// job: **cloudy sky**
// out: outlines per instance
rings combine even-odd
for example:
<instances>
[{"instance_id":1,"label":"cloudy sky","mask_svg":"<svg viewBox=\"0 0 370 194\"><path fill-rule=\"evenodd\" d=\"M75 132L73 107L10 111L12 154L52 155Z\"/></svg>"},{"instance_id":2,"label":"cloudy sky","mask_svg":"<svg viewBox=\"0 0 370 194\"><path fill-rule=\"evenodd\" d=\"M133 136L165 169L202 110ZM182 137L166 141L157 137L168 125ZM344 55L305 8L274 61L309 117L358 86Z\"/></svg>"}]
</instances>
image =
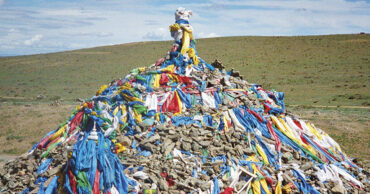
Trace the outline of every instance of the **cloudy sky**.
<instances>
[{"instance_id":1,"label":"cloudy sky","mask_svg":"<svg viewBox=\"0 0 370 194\"><path fill-rule=\"evenodd\" d=\"M0 56L44 53L107 45L141 41L171 40L167 27L174 22L174 11L180 6L193 10L193 16L191 22L195 30L195 38L226 36L261 35L265 36L276 35L310 35L370 32L370 1L358 0L238 0L181 1L175 0L154 1L150 0L19 0L0 0Z\"/></svg>"}]
</instances>

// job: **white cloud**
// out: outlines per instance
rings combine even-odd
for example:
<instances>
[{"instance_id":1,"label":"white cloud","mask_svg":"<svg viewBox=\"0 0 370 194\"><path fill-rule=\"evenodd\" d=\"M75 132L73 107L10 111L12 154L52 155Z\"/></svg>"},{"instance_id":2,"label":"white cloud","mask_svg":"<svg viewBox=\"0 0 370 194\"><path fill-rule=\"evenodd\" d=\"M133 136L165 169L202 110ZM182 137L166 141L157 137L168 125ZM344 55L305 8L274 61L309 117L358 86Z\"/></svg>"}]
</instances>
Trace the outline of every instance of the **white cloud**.
<instances>
[{"instance_id":1,"label":"white cloud","mask_svg":"<svg viewBox=\"0 0 370 194\"><path fill-rule=\"evenodd\" d=\"M195 36L198 38L206 38L219 37L219 35L214 32L208 33L200 32Z\"/></svg>"},{"instance_id":2,"label":"white cloud","mask_svg":"<svg viewBox=\"0 0 370 194\"><path fill-rule=\"evenodd\" d=\"M171 39L171 38L170 34L168 30L163 28L159 28L155 29L151 31L144 34L142 38L146 40L167 40Z\"/></svg>"},{"instance_id":3,"label":"white cloud","mask_svg":"<svg viewBox=\"0 0 370 194\"><path fill-rule=\"evenodd\" d=\"M53 10L49 9L51 10L41 10L42 14L48 15L51 16L84 16L93 15L93 13L91 12L79 9L61 9L57 10L51 9Z\"/></svg>"},{"instance_id":4,"label":"white cloud","mask_svg":"<svg viewBox=\"0 0 370 194\"><path fill-rule=\"evenodd\" d=\"M97 36L102 37L108 37L113 35L113 33L109 32L99 32L97 35Z\"/></svg>"},{"instance_id":5,"label":"white cloud","mask_svg":"<svg viewBox=\"0 0 370 194\"><path fill-rule=\"evenodd\" d=\"M76 36L81 37L90 37L88 38L95 37L109 37L114 35L114 33L110 32L103 32L105 31L99 32L90 32L84 31L86 32L78 31L80 32L71 31L73 32L68 32L60 33L67 36L71 36L76 37Z\"/></svg>"},{"instance_id":6,"label":"white cloud","mask_svg":"<svg viewBox=\"0 0 370 194\"><path fill-rule=\"evenodd\" d=\"M24 44L29 46L39 42L43 37L43 36L42 34L38 34L34 36L30 39L24 41Z\"/></svg>"},{"instance_id":7,"label":"white cloud","mask_svg":"<svg viewBox=\"0 0 370 194\"><path fill-rule=\"evenodd\" d=\"M212 5L223 5L218 7L224 8L228 6L249 6L249 7L254 6L253 8L277 9L298 9L302 10L307 9L307 10L326 11L324 12L333 11L340 11L357 10L365 8L369 8L369 4L365 1L357 1L353 2L344 0L288 0L290 1L282 0L254 0L248 1L238 0L234 1L224 0L216 0L218 1L213 1ZM240 7L238 8L244 8Z\"/></svg>"},{"instance_id":8,"label":"white cloud","mask_svg":"<svg viewBox=\"0 0 370 194\"><path fill-rule=\"evenodd\" d=\"M12 29L9 29L9 33L19 32L18 31L18 30L14 28L10 28Z\"/></svg>"},{"instance_id":9,"label":"white cloud","mask_svg":"<svg viewBox=\"0 0 370 194\"><path fill-rule=\"evenodd\" d=\"M361 31L369 32L370 28L370 13L370 4L363 2L349 2L341 0L329 0L305 1L301 0L279 1L265 0L267 1L216 1L213 3L220 6L209 5L209 7L216 7L217 11L213 18L209 17L208 26L222 36L247 35L306 35L329 34L357 33Z\"/></svg>"},{"instance_id":10,"label":"white cloud","mask_svg":"<svg viewBox=\"0 0 370 194\"><path fill-rule=\"evenodd\" d=\"M76 49L80 48L84 46L83 44L76 43L72 43L67 46L69 49Z\"/></svg>"}]
</instances>

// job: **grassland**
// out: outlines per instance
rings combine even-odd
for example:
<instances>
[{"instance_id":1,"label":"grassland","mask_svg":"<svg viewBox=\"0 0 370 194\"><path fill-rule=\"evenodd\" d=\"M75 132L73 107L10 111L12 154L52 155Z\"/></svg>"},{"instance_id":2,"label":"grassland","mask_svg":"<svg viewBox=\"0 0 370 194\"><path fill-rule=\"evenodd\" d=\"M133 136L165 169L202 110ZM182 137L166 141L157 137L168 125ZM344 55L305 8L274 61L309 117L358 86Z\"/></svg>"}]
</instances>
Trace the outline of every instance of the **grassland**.
<instances>
[{"instance_id":1,"label":"grassland","mask_svg":"<svg viewBox=\"0 0 370 194\"><path fill-rule=\"evenodd\" d=\"M198 55L210 63L216 59L221 60L228 69L234 68L242 73L245 79L250 82L262 84L265 89L274 89L285 92L286 102L295 113L301 113L303 117L309 119L328 132L343 145L349 154L365 159L369 159L369 153L368 149L370 145L369 129L370 81L370 34L354 35L303 36L295 37L234 37L201 39L197 41ZM77 98L90 98L100 86L115 79L123 77L130 69L141 66L146 66L155 62L158 58L163 57L170 48L171 42L144 42L77 50L65 52L36 55L0 58L0 116L0 139L1 145L0 152L18 154L26 150L45 133L58 126L58 123L68 116ZM58 107L47 106L51 101L62 99L63 105ZM355 109L341 108L314 108L310 105L321 107L354 106ZM356 109L360 106L366 109ZM292 105L299 105L298 109ZM316 110L319 114L313 114Z\"/></svg>"}]
</instances>

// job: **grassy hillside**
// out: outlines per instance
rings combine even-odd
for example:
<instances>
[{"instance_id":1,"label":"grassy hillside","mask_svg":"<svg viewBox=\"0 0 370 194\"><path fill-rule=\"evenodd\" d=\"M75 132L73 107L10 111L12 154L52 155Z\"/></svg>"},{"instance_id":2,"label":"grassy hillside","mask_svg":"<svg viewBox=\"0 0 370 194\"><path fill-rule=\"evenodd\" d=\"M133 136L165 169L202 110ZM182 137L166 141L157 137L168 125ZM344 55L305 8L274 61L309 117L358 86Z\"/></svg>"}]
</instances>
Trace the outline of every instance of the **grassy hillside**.
<instances>
[{"instance_id":1,"label":"grassy hillside","mask_svg":"<svg viewBox=\"0 0 370 194\"><path fill-rule=\"evenodd\" d=\"M235 37L202 39L197 41L198 54L209 63L216 59L223 61L226 66L240 71L249 82L262 84L266 89L273 89L286 92L286 103L304 105L310 104L323 105L369 105L370 101L369 82L370 74L370 35L341 35L319 36L289 37ZM130 69L140 66L147 66L166 54L170 47L171 42L142 42L135 43L86 49L57 53L27 56L0 58L0 96L2 100L23 101L33 101L39 95L44 95L46 101L61 98L67 101L71 101L77 98L87 98L92 97L98 87L115 79L123 77Z\"/></svg>"},{"instance_id":2,"label":"grassy hillside","mask_svg":"<svg viewBox=\"0 0 370 194\"><path fill-rule=\"evenodd\" d=\"M234 68L242 73L247 81L262 84L265 89L274 89L285 92L286 102L290 105L290 110L304 118L310 120L335 138L349 155L369 160L370 132L369 124L370 120L370 34L362 35L343 35L288 37L234 37L201 39L197 41L198 55L210 63L217 59L221 60L228 69ZM24 152L47 132L58 126L70 113L76 103L75 98L90 98L100 86L118 78L124 77L132 68L151 65L159 58L164 56L171 46L171 42L166 42L143 42L78 50L65 52L25 56L0 58L0 153L17 154ZM47 105L52 101L63 98L62 105L57 107ZM334 107L343 106L338 108L316 108L328 106ZM343 108L345 106L354 106L354 109Z\"/></svg>"}]
</instances>

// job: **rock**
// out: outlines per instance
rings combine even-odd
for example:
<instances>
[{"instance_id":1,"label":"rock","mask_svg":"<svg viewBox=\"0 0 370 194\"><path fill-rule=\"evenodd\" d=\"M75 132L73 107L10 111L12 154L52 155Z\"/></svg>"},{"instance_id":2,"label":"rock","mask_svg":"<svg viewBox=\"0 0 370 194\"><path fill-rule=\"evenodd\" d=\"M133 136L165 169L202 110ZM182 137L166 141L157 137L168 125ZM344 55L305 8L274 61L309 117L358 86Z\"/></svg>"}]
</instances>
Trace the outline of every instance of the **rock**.
<instances>
[{"instance_id":1,"label":"rock","mask_svg":"<svg viewBox=\"0 0 370 194\"><path fill-rule=\"evenodd\" d=\"M19 185L17 183L13 181L9 181L8 183L8 187L11 189L13 189L17 187Z\"/></svg>"},{"instance_id":2,"label":"rock","mask_svg":"<svg viewBox=\"0 0 370 194\"><path fill-rule=\"evenodd\" d=\"M304 171L306 171L306 170L314 167L314 164L311 162L307 162L305 163L302 165L301 165L300 169Z\"/></svg>"},{"instance_id":3,"label":"rock","mask_svg":"<svg viewBox=\"0 0 370 194\"><path fill-rule=\"evenodd\" d=\"M191 150L192 147L190 143L184 141L183 140L182 145L183 150L187 151Z\"/></svg>"},{"instance_id":4,"label":"rock","mask_svg":"<svg viewBox=\"0 0 370 194\"><path fill-rule=\"evenodd\" d=\"M201 180L208 181L210 180L210 177L204 174L201 175Z\"/></svg>"},{"instance_id":5,"label":"rock","mask_svg":"<svg viewBox=\"0 0 370 194\"><path fill-rule=\"evenodd\" d=\"M254 151L250 148L244 148L243 150L246 155L250 155L254 154Z\"/></svg>"},{"instance_id":6,"label":"rock","mask_svg":"<svg viewBox=\"0 0 370 194\"><path fill-rule=\"evenodd\" d=\"M9 180L11 177L10 173L8 173L4 175L5 180Z\"/></svg>"},{"instance_id":7,"label":"rock","mask_svg":"<svg viewBox=\"0 0 370 194\"><path fill-rule=\"evenodd\" d=\"M201 150L201 147L197 142L193 141L191 145L193 151L197 151Z\"/></svg>"},{"instance_id":8,"label":"rock","mask_svg":"<svg viewBox=\"0 0 370 194\"><path fill-rule=\"evenodd\" d=\"M49 177L52 176L56 175L56 174L62 170L62 165L55 167L49 170L47 173Z\"/></svg>"},{"instance_id":9,"label":"rock","mask_svg":"<svg viewBox=\"0 0 370 194\"><path fill-rule=\"evenodd\" d=\"M168 156L169 153L172 152L176 144L175 143L171 143L168 147L165 148L164 157Z\"/></svg>"},{"instance_id":10,"label":"rock","mask_svg":"<svg viewBox=\"0 0 370 194\"><path fill-rule=\"evenodd\" d=\"M284 180L288 183L291 183L289 182L293 183L294 182L292 178L294 176L289 175L291 174L286 173L285 172L282 176Z\"/></svg>"},{"instance_id":11,"label":"rock","mask_svg":"<svg viewBox=\"0 0 370 194\"><path fill-rule=\"evenodd\" d=\"M234 148L237 152L239 156L242 156L244 153L244 151L241 145L236 145L238 146L234 146L236 147Z\"/></svg>"},{"instance_id":12,"label":"rock","mask_svg":"<svg viewBox=\"0 0 370 194\"><path fill-rule=\"evenodd\" d=\"M300 158L300 154L297 152L293 152L294 158L294 159L299 160Z\"/></svg>"},{"instance_id":13,"label":"rock","mask_svg":"<svg viewBox=\"0 0 370 194\"><path fill-rule=\"evenodd\" d=\"M236 139L241 139L241 133L239 132L234 132L233 135Z\"/></svg>"},{"instance_id":14,"label":"rock","mask_svg":"<svg viewBox=\"0 0 370 194\"><path fill-rule=\"evenodd\" d=\"M335 184L335 185L332 189L331 187L331 192L334 194L346 194L346 189L342 186L339 184Z\"/></svg>"},{"instance_id":15,"label":"rock","mask_svg":"<svg viewBox=\"0 0 370 194\"><path fill-rule=\"evenodd\" d=\"M193 137L197 137L199 134L198 130L193 128L190 133L190 136Z\"/></svg>"},{"instance_id":16,"label":"rock","mask_svg":"<svg viewBox=\"0 0 370 194\"><path fill-rule=\"evenodd\" d=\"M223 62L219 61L216 59L211 65L216 68L220 69L221 70L225 68L222 63Z\"/></svg>"},{"instance_id":17,"label":"rock","mask_svg":"<svg viewBox=\"0 0 370 194\"><path fill-rule=\"evenodd\" d=\"M211 142L212 141L199 141L199 143L202 147L206 147L210 146Z\"/></svg>"},{"instance_id":18,"label":"rock","mask_svg":"<svg viewBox=\"0 0 370 194\"><path fill-rule=\"evenodd\" d=\"M24 171L19 171L18 174L18 176L23 176L27 173Z\"/></svg>"},{"instance_id":19,"label":"rock","mask_svg":"<svg viewBox=\"0 0 370 194\"><path fill-rule=\"evenodd\" d=\"M213 146L217 147L221 147L222 146L221 142L217 139L214 139L212 143Z\"/></svg>"},{"instance_id":20,"label":"rock","mask_svg":"<svg viewBox=\"0 0 370 194\"><path fill-rule=\"evenodd\" d=\"M286 163L292 159L292 154L288 152L284 152L286 153L283 153L282 158L282 160Z\"/></svg>"},{"instance_id":21,"label":"rock","mask_svg":"<svg viewBox=\"0 0 370 194\"><path fill-rule=\"evenodd\" d=\"M83 104L84 100L85 99L80 98L77 98L76 101L78 102L82 102Z\"/></svg>"},{"instance_id":22,"label":"rock","mask_svg":"<svg viewBox=\"0 0 370 194\"><path fill-rule=\"evenodd\" d=\"M140 142L140 144L153 143L157 140L161 139L160 138L159 134L156 134L154 135L149 138L147 138Z\"/></svg>"},{"instance_id":23,"label":"rock","mask_svg":"<svg viewBox=\"0 0 370 194\"><path fill-rule=\"evenodd\" d=\"M127 146L131 146L132 141L131 140L130 138L124 135L121 135L117 137L117 141L123 145L127 147Z\"/></svg>"}]
</instances>

